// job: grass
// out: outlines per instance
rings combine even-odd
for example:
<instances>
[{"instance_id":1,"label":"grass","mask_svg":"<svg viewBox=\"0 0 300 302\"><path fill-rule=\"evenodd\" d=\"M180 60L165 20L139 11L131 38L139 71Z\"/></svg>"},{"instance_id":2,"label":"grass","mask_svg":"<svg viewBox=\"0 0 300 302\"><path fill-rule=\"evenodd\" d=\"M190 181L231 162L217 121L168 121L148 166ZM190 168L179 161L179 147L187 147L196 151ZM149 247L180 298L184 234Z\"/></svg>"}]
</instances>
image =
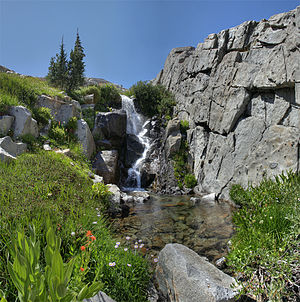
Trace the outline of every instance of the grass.
<instances>
[{"instance_id":1,"label":"grass","mask_svg":"<svg viewBox=\"0 0 300 302\"><path fill-rule=\"evenodd\" d=\"M234 273L239 274L244 293L260 301L296 301L299 297L299 287L300 267L299 262L300 240L300 174L290 172L286 175L282 174L274 180L265 180L258 186L251 186L245 189L238 185L233 186L230 192L231 199L242 207L234 215L233 220L237 228L237 232L232 241L232 249L228 256L228 263Z\"/></svg>"},{"instance_id":2,"label":"grass","mask_svg":"<svg viewBox=\"0 0 300 302\"><path fill-rule=\"evenodd\" d=\"M8 246L18 230L23 229L27 231L30 224L35 224L37 236L41 243L41 251L45 245L45 216L50 216L56 232L62 241L61 252L64 262L68 262L72 256L78 255L80 260L76 263L70 284L73 289L98 279L103 283L103 291L118 301L146 301L146 289L149 279L148 262L136 252L132 250L127 242L128 251L124 251L123 246L119 245L115 249L116 243L108 228L102 208L108 197L107 189L104 184L100 194L93 189L93 184L87 173L89 168L87 164L75 157L71 158L52 152L39 151L35 154L22 154L17 161L8 165L0 162L0 227L1 231L0 238L0 287L6 294L8 301L15 301L17 294L7 270L6 263L6 255ZM86 242L86 231L91 231L97 240L89 247L89 253L84 254L80 249ZM41 261L41 266L46 265L42 252ZM109 266L109 262L115 262L116 266ZM84 264L85 271L81 272L80 267ZM85 254L90 257L84 258Z\"/></svg>"}]
</instances>

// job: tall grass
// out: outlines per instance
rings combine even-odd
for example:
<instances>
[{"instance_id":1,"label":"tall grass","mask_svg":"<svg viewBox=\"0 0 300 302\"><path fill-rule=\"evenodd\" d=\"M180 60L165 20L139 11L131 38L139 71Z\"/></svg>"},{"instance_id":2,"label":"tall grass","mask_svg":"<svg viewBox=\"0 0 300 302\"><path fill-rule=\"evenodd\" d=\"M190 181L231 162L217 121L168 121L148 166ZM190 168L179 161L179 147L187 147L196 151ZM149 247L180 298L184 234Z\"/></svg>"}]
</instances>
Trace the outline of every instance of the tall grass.
<instances>
[{"instance_id":1,"label":"tall grass","mask_svg":"<svg viewBox=\"0 0 300 302\"><path fill-rule=\"evenodd\" d=\"M0 287L6 294L8 301L15 301L17 293L9 276L6 265L6 256L7 248L18 230L23 229L28 230L29 224L34 224L38 238L41 243L41 251L45 245L45 217L50 216L58 236L62 239L61 252L64 261L66 262L72 257L77 254L84 256L79 248L85 244L87 231L91 231L96 239L89 252L89 258L84 262L85 268L84 274L80 271L82 256L75 266L70 285L75 288L95 280L103 281L103 290L118 301L146 301L146 294L145 289L148 283L149 275L147 261L131 250L125 251L122 247L115 248L116 242L112 238L103 213L101 209L108 196L107 188L102 184L101 194L95 194L92 182L87 174L88 168L84 163L53 152L45 152L41 151L36 154L22 154L17 161L9 165L0 162ZM110 267L109 262L115 262L116 266ZM42 267L45 263L42 255L41 259ZM131 267L127 266L129 262Z\"/></svg>"},{"instance_id":2,"label":"tall grass","mask_svg":"<svg viewBox=\"0 0 300 302\"><path fill-rule=\"evenodd\" d=\"M286 175L282 174L274 180L265 180L258 186L250 186L247 190L238 185L233 186L230 193L231 198L242 207L234 215L233 219L238 231L232 240L232 249L228 257L229 264L236 273L240 273L244 293L256 298L260 301L295 301L299 298L299 287L300 267L299 262L300 238L300 174L290 172Z\"/></svg>"}]
</instances>

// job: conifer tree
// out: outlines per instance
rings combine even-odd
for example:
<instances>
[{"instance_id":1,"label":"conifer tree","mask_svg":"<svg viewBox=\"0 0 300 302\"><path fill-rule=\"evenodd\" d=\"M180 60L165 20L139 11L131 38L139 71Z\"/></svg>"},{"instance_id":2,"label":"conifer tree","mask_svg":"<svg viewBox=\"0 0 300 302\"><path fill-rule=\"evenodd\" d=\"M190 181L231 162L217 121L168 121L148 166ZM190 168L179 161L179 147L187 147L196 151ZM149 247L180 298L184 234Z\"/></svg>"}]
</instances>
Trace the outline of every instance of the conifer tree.
<instances>
[{"instance_id":1,"label":"conifer tree","mask_svg":"<svg viewBox=\"0 0 300 302\"><path fill-rule=\"evenodd\" d=\"M57 63L54 57L51 57L50 62L50 64L48 70L47 78L50 83L56 86L57 78Z\"/></svg>"},{"instance_id":2,"label":"conifer tree","mask_svg":"<svg viewBox=\"0 0 300 302\"><path fill-rule=\"evenodd\" d=\"M77 35L74 48L70 53L70 60L68 65L69 75L69 83L68 88L69 90L73 90L84 84L84 78L85 64L83 61L84 56L85 58L84 49L81 43L78 31L77 29Z\"/></svg>"},{"instance_id":3,"label":"conifer tree","mask_svg":"<svg viewBox=\"0 0 300 302\"><path fill-rule=\"evenodd\" d=\"M63 37L62 40L60 48L60 53L57 57L57 80L58 86L64 89L67 87L68 77L68 66L67 55L64 48Z\"/></svg>"}]
</instances>

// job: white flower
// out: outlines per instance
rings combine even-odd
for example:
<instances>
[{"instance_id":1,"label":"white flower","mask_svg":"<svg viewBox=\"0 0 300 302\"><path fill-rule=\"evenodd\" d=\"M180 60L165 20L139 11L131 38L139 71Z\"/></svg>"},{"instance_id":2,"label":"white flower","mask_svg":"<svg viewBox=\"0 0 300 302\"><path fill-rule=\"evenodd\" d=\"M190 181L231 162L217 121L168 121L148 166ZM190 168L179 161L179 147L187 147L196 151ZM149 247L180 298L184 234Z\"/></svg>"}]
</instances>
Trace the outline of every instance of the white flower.
<instances>
[{"instance_id":1,"label":"white flower","mask_svg":"<svg viewBox=\"0 0 300 302\"><path fill-rule=\"evenodd\" d=\"M95 221L93 222L91 223L93 224L97 224L97 222Z\"/></svg>"},{"instance_id":2,"label":"white flower","mask_svg":"<svg viewBox=\"0 0 300 302\"><path fill-rule=\"evenodd\" d=\"M115 266L117 264L114 262L110 262L109 265L111 267Z\"/></svg>"},{"instance_id":3,"label":"white flower","mask_svg":"<svg viewBox=\"0 0 300 302\"><path fill-rule=\"evenodd\" d=\"M75 236L75 232L71 232L71 236Z\"/></svg>"},{"instance_id":4,"label":"white flower","mask_svg":"<svg viewBox=\"0 0 300 302\"><path fill-rule=\"evenodd\" d=\"M128 249L129 248L124 248L124 251L127 251Z\"/></svg>"},{"instance_id":5,"label":"white flower","mask_svg":"<svg viewBox=\"0 0 300 302\"><path fill-rule=\"evenodd\" d=\"M130 237L128 236L126 236L126 240L130 240Z\"/></svg>"},{"instance_id":6,"label":"white flower","mask_svg":"<svg viewBox=\"0 0 300 302\"><path fill-rule=\"evenodd\" d=\"M132 265L128 263L127 266L129 267L133 266Z\"/></svg>"}]
</instances>

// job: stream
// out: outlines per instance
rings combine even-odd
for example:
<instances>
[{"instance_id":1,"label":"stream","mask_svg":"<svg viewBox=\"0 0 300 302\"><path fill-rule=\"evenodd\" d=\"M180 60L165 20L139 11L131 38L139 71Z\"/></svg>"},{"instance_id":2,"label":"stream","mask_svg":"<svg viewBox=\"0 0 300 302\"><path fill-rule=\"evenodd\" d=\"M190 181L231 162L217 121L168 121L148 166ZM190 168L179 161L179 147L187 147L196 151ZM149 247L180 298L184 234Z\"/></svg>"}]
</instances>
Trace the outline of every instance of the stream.
<instances>
[{"instance_id":1,"label":"stream","mask_svg":"<svg viewBox=\"0 0 300 302\"><path fill-rule=\"evenodd\" d=\"M130 210L129 216L125 218L115 219L112 226L117 229L119 233L123 234L123 238L130 236L131 243L141 240L144 245L141 252L152 254L154 258L167 243L180 243L190 248L200 255L207 257L212 262L223 256L227 253L227 243L233 234L233 228L231 216L232 208L227 202L201 202L194 205L189 196L162 196L151 194L151 198L143 204L135 204Z\"/></svg>"}]
</instances>

